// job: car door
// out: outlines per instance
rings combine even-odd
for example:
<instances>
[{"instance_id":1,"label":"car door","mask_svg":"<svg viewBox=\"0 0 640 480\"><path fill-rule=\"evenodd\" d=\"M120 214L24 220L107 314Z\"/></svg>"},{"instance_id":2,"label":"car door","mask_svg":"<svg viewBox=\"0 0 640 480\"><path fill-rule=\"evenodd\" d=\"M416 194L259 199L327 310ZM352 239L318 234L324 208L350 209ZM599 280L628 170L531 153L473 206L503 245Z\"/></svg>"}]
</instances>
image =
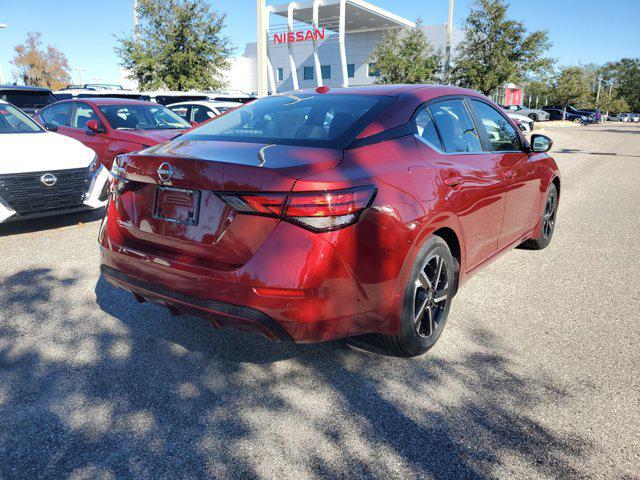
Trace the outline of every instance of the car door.
<instances>
[{"instance_id":1,"label":"car door","mask_svg":"<svg viewBox=\"0 0 640 480\"><path fill-rule=\"evenodd\" d=\"M498 250L502 249L515 242L520 240L533 229L538 220L541 190L539 168L541 164L536 156L529 155L519 134L516 129L504 115L487 102L475 98L469 100L478 121L481 126L485 149L497 158L498 163L506 180L506 200L501 231L498 241Z\"/></svg>"},{"instance_id":2,"label":"car door","mask_svg":"<svg viewBox=\"0 0 640 480\"><path fill-rule=\"evenodd\" d=\"M446 190L445 195L460 223L464 240L467 270L474 268L497 252L497 242L501 229L505 203L505 181L500 167L497 162L497 156L487 153L483 149L477 128L463 97L436 100L427 103L414 118L414 129L421 157L437 171Z\"/></svg>"},{"instance_id":3,"label":"car door","mask_svg":"<svg viewBox=\"0 0 640 480\"><path fill-rule=\"evenodd\" d=\"M68 129L69 135L80 141L88 147L95 151L99 161L104 163L108 139L105 126L91 105L84 102L76 102L71 114ZM106 133L97 133L92 131L87 128L87 122L91 120L96 120Z\"/></svg>"},{"instance_id":4,"label":"car door","mask_svg":"<svg viewBox=\"0 0 640 480\"><path fill-rule=\"evenodd\" d=\"M48 130L57 132L63 134L67 134L65 130L68 124L71 110L73 105L73 102L60 102L47 107L40 112L40 116L42 119L43 124Z\"/></svg>"}]
</instances>

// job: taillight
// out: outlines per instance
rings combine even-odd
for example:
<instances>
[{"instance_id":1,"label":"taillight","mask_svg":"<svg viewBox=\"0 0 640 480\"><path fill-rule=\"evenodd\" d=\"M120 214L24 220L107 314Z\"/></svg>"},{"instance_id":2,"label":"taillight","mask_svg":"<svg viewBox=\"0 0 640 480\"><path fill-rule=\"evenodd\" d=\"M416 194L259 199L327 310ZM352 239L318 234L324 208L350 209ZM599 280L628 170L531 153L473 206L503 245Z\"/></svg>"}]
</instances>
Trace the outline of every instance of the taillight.
<instances>
[{"instance_id":1,"label":"taillight","mask_svg":"<svg viewBox=\"0 0 640 480\"><path fill-rule=\"evenodd\" d=\"M219 194L220 198L237 211L241 213L267 216L282 219L299 225L310 230L320 232L335 230L349 226L357 221L361 212L367 208L373 200L376 190L374 186L367 186L342 190L318 192L283 194L259 194L249 193L227 194Z\"/></svg>"}]
</instances>

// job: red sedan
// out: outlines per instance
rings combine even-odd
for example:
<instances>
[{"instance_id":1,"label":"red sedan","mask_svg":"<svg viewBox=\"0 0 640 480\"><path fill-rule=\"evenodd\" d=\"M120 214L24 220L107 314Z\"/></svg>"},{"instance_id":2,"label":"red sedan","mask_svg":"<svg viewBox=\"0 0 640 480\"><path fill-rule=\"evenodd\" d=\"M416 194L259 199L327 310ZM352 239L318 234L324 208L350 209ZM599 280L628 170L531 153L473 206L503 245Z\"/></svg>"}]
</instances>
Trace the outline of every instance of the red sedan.
<instances>
[{"instance_id":1,"label":"red sedan","mask_svg":"<svg viewBox=\"0 0 640 480\"><path fill-rule=\"evenodd\" d=\"M194 314L211 320L214 325L254 331L273 339L301 342L315 342L367 333L378 333L394 353L411 357L429 350L441 335L456 291L476 272L504 251L520 245L541 250L551 242L560 192L560 177L555 161L546 154L553 142L543 135L534 135L530 144L499 107L481 94L461 88L413 85L304 91L263 98L143 153L118 156L113 167L112 197L99 233L102 271L109 282L132 292L139 301L159 302L175 314Z\"/></svg>"},{"instance_id":2,"label":"red sedan","mask_svg":"<svg viewBox=\"0 0 640 480\"><path fill-rule=\"evenodd\" d=\"M57 102L44 108L37 113L35 119L49 130L77 139L95 151L99 161L110 170L114 157L122 153L129 153L153 146L174 138L193 126L167 108L156 103L128 99L108 98L83 98Z\"/></svg>"}]
</instances>

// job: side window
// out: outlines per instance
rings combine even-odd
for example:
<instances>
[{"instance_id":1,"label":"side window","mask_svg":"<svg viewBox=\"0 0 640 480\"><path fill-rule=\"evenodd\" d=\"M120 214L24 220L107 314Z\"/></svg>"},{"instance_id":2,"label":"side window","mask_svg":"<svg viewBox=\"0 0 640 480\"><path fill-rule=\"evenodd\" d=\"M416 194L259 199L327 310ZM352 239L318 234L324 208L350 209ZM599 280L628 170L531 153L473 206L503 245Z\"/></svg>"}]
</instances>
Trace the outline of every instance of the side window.
<instances>
[{"instance_id":1,"label":"side window","mask_svg":"<svg viewBox=\"0 0 640 480\"><path fill-rule=\"evenodd\" d=\"M72 117L71 127L82 129L87 129L86 125L88 121L93 120L100 121L97 115L94 111L88 104L82 103L77 103L76 108Z\"/></svg>"},{"instance_id":2,"label":"side window","mask_svg":"<svg viewBox=\"0 0 640 480\"><path fill-rule=\"evenodd\" d=\"M463 100L456 99L439 102L429 107L441 138L445 151L450 153L461 152L482 152L482 147L478 133Z\"/></svg>"},{"instance_id":3,"label":"side window","mask_svg":"<svg viewBox=\"0 0 640 480\"><path fill-rule=\"evenodd\" d=\"M185 105L178 105L169 107L168 108L181 117L186 120L189 121L188 115L189 109L189 107Z\"/></svg>"},{"instance_id":4,"label":"side window","mask_svg":"<svg viewBox=\"0 0 640 480\"><path fill-rule=\"evenodd\" d=\"M53 105L42 112L42 117L45 123L57 126L68 126L69 113L72 106L72 102L60 103L62 104Z\"/></svg>"},{"instance_id":5,"label":"side window","mask_svg":"<svg viewBox=\"0 0 640 480\"><path fill-rule=\"evenodd\" d=\"M514 127L509 123L507 119L492 107L484 102L472 99L471 102L487 134L491 147L491 151L508 151L521 150L521 146L519 137Z\"/></svg>"},{"instance_id":6,"label":"side window","mask_svg":"<svg viewBox=\"0 0 640 480\"><path fill-rule=\"evenodd\" d=\"M192 108L193 115L192 113L193 122L194 121L199 124L215 116L214 112L209 108L205 106L195 105Z\"/></svg>"},{"instance_id":7,"label":"side window","mask_svg":"<svg viewBox=\"0 0 640 480\"><path fill-rule=\"evenodd\" d=\"M416 117L414 121L414 126L417 134L429 144L434 147L441 150L442 146L437 131L430 113L427 108L423 108Z\"/></svg>"}]
</instances>

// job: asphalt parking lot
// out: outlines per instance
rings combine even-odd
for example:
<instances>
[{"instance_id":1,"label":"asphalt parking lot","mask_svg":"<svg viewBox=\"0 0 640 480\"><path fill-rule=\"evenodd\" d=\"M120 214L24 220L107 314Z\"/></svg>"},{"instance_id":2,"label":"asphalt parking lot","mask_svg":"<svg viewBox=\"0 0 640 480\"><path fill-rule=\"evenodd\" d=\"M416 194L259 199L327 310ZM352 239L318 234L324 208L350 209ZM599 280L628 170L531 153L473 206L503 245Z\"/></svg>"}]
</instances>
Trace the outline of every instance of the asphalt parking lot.
<instances>
[{"instance_id":1,"label":"asphalt parking lot","mask_svg":"<svg viewBox=\"0 0 640 480\"><path fill-rule=\"evenodd\" d=\"M137 304L130 295L109 286L99 275L96 239L100 213L0 226L0 478L313 478L320 477L441 478L637 478L640 471L640 211L640 125L609 123L601 126L548 128L563 178L557 227L551 247L541 252L513 250L473 279L456 297L442 339L427 356L407 360L385 356L369 338L314 345L275 344L254 335L213 329L204 321L187 317L172 317L161 307Z\"/></svg>"}]
</instances>

